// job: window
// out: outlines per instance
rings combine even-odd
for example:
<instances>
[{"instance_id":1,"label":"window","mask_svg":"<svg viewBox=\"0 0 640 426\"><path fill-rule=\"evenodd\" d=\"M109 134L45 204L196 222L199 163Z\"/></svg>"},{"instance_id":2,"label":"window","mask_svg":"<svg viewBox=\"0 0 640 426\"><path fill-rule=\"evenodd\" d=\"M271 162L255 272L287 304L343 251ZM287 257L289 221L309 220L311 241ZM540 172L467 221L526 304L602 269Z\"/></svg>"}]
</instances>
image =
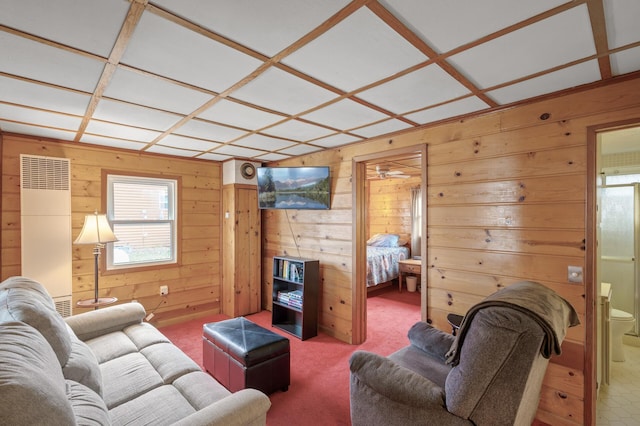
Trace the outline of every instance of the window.
<instances>
[{"instance_id":1,"label":"window","mask_svg":"<svg viewBox=\"0 0 640 426\"><path fill-rule=\"evenodd\" d=\"M118 241L108 245L106 252L107 270L177 263L177 213L176 200L177 180L162 178L107 174L107 214Z\"/></svg>"},{"instance_id":2,"label":"window","mask_svg":"<svg viewBox=\"0 0 640 426\"><path fill-rule=\"evenodd\" d=\"M627 185L640 182L640 168L637 166L617 166L613 167L608 167L602 168L601 173L603 177L603 184L608 186L617 185Z\"/></svg>"},{"instance_id":3,"label":"window","mask_svg":"<svg viewBox=\"0 0 640 426\"><path fill-rule=\"evenodd\" d=\"M640 182L640 174L625 174L623 175L613 175L609 176L609 175L605 176L605 185L626 185L635 183Z\"/></svg>"},{"instance_id":4,"label":"window","mask_svg":"<svg viewBox=\"0 0 640 426\"><path fill-rule=\"evenodd\" d=\"M411 187L411 253L412 257L421 256L422 221L422 195L421 186Z\"/></svg>"}]
</instances>

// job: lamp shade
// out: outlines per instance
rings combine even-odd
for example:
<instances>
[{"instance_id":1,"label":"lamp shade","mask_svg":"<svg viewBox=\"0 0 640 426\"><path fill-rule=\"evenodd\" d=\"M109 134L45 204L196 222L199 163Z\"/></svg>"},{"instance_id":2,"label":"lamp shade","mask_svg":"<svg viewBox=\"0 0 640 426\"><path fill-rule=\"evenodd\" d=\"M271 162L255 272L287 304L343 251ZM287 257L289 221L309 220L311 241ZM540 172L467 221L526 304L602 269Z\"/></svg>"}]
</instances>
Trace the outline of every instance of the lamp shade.
<instances>
[{"instance_id":1,"label":"lamp shade","mask_svg":"<svg viewBox=\"0 0 640 426\"><path fill-rule=\"evenodd\" d=\"M82 229L74 244L100 244L117 241L117 239L111 228L105 214L97 214L97 212L94 214L85 216L85 221Z\"/></svg>"}]
</instances>

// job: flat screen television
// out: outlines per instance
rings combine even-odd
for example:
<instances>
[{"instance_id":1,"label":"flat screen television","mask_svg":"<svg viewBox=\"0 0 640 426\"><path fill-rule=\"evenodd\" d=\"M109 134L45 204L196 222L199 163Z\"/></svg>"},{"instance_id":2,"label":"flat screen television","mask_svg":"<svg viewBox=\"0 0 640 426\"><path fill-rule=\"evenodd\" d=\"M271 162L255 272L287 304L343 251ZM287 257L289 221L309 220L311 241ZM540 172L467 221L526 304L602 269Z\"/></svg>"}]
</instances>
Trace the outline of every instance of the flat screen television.
<instances>
[{"instance_id":1,"label":"flat screen television","mask_svg":"<svg viewBox=\"0 0 640 426\"><path fill-rule=\"evenodd\" d=\"M325 210L330 209L330 167L315 166L313 167L257 167L258 197L259 209L292 209Z\"/></svg>"}]
</instances>

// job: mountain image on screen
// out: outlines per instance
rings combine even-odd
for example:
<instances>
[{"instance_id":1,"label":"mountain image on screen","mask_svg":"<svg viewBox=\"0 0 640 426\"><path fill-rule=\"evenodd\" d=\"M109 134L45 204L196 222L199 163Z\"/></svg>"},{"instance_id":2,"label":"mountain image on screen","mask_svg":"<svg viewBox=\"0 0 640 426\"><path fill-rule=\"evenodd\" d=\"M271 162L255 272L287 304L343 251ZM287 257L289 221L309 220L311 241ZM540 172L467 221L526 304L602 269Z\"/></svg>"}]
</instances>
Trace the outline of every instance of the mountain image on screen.
<instances>
[{"instance_id":1,"label":"mountain image on screen","mask_svg":"<svg viewBox=\"0 0 640 426\"><path fill-rule=\"evenodd\" d=\"M315 209L324 210L330 208L330 176L328 167L261 167L257 169L258 193L258 200L260 209Z\"/></svg>"}]
</instances>

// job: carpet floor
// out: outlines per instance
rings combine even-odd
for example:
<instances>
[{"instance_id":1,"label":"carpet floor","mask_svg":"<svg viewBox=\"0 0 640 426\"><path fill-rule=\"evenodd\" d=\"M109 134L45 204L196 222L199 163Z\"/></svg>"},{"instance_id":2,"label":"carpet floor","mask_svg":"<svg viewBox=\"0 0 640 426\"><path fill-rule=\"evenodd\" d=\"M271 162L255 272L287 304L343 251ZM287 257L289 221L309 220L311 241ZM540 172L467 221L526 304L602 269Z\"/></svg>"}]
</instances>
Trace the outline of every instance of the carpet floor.
<instances>
[{"instance_id":1,"label":"carpet floor","mask_svg":"<svg viewBox=\"0 0 640 426\"><path fill-rule=\"evenodd\" d=\"M414 323L420 320L420 294L416 292L410 293L406 291L398 293L397 287L390 287L369 296L367 300L367 319L368 323L367 340L361 345L351 345L344 343L321 332L316 337L302 341L276 328L271 327L271 312L265 311L245 317L250 320L290 339L291 373L291 384L287 392L276 392L268 396L273 404L267 415L267 426L320 424L325 425L350 425L349 398L349 372L348 361L352 353L357 350L366 350L386 356L408 344L407 332ZM202 324L228 319L226 315L214 315L161 328L162 332L196 362L202 366Z\"/></svg>"}]
</instances>

